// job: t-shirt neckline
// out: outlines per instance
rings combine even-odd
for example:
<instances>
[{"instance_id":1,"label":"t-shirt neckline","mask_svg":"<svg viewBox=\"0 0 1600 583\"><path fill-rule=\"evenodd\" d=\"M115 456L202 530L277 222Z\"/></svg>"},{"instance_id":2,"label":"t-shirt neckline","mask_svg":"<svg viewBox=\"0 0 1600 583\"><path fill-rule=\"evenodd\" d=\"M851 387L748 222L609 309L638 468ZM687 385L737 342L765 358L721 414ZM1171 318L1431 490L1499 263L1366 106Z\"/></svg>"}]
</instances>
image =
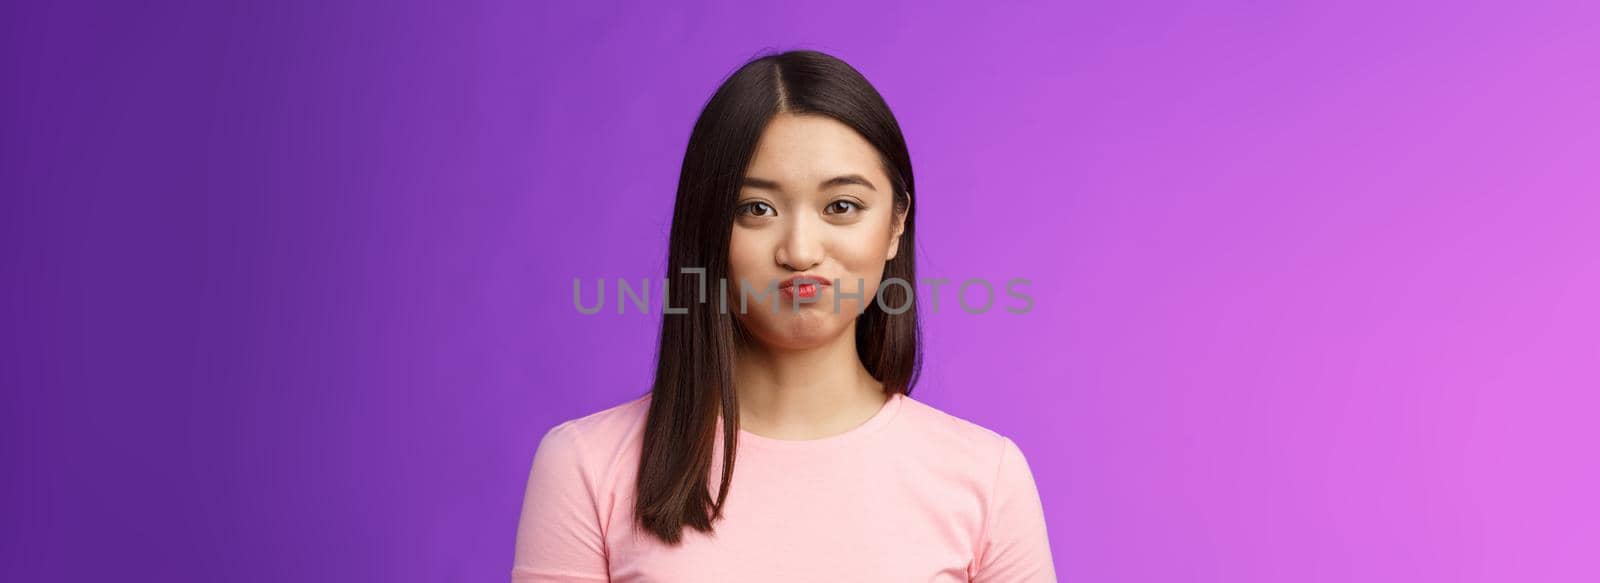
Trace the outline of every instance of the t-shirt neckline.
<instances>
[{"instance_id":1,"label":"t-shirt neckline","mask_svg":"<svg viewBox=\"0 0 1600 583\"><path fill-rule=\"evenodd\" d=\"M829 448L859 439L874 432L888 424L896 415L903 405L905 394L896 392L892 394L873 416L855 427L838 434L815 439L795 440L767 437L752 433L742 428L738 432L738 443L742 446L747 444L756 447L769 449L798 450Z\"/></svg>"}]
</instances>

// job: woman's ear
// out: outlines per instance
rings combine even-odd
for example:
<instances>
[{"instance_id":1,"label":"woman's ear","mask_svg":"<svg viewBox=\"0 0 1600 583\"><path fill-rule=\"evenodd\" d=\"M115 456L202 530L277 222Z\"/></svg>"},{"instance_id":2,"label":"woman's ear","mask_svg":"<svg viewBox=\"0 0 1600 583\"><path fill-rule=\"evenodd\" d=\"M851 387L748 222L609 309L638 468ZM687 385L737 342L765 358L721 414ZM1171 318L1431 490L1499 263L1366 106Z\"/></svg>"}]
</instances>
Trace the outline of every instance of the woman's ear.
<instances>
[{"instance_id":1,"label":"woman's ear","mask_svg":"<svg viewBox=\"0 0 1600 583\"><path fill-rule=\"evenodd\" d=\"M897 255L898 249L905 226L905 219L909 214L910 205L911 198L908 193L906 205L896 213L892 219L892 224L891 235L886 260L893 260Z\"/></svg>"}]
</instances>

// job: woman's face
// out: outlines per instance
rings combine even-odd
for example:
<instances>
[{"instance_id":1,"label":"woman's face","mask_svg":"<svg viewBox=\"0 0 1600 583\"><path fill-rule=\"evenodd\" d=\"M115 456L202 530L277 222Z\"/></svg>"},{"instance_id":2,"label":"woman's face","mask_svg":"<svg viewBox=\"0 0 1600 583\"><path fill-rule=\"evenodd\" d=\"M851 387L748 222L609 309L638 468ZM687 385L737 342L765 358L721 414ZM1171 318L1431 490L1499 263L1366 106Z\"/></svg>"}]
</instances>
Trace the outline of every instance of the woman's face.
<instances>
[{"instance_id":1,"label":"woman's face","mask_svg":"<svg viewBox=\"0 0 1600 583\"><path fill-rule=\"evenodd\" d=\"M824 344L850 329L851 323L875 297L887 261L896 255L903 224L894 211L892 188L875 148L851 128L827 116L779 113L772 119L759 140L737 200L730 245L729 309L760 342L774 348L804 348ZM794 276L814 276L827 283L818 286L791 282ZM744 313L740 314L740 281L746 288Z\"/></svg>"}]
</instances>

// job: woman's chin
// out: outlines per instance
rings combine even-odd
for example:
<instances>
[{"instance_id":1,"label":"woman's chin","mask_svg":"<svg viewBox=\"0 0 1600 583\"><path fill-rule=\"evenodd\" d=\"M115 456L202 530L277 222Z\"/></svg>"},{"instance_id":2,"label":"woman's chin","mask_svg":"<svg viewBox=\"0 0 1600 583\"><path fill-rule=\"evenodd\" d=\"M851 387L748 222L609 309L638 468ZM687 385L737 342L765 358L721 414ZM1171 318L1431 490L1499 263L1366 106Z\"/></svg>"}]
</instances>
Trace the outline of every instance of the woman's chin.
<instances>
[{"instance_id":1,"label":"woman's chin","mask_svg":"<svg viewBox=\"0 0 1600 583\"><path fill-rule=\"evenodd\" d=\"M771 347L792 350L813 348L828 344L844 332L844 326L827 316L832 315L813 311L802 311L798 313L788 313L777 315L763 323L763 333L758 334L763 343Z\"/></svg>"}]
</instances>

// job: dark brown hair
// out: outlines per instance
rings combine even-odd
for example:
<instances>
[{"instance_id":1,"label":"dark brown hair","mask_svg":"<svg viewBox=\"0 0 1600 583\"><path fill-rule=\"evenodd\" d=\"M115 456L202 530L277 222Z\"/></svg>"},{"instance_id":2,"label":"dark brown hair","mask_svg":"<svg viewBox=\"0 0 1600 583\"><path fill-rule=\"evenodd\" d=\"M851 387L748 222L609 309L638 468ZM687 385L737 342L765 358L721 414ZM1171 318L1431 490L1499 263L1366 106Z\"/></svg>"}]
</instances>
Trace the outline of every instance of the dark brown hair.
<instances>
[{"instance_id":1,"label":"dark brown hair","mask_svg":"<svg viewBox=\"0 0 1600 583\"><path fill-rule=\"evenodd\" d=\"M729 245L738 190L759 138L773 116L780 112L828 116L852 128L876 148L893 187L895 212L904 214L899 253L885 265L884 281L894 277L914 285L914 209L909 206L914 183L908 151L897 121L876 89L853 66L827 54L803 50L764 55L748 62L724 80L705 105L690 134L679 179L670 234L668 265L668 306L688 312L663 314L656 368L636 482L635 524L672 546L680 542L683 525L708 533L720 515L732 481L737 441L739 408L732 381L732 366L738 345L747 335L735 317L708 300L727 275ZM889 315L870 299L856 322L857 352L865 368L891 393L910 394L921 366L917 308ZM722 417L723 462L717 498L711 498L709 482L718 412ZM894 308L912 301L905 286L882 286L882 302Z\"/></svg>"}]
</instances>

